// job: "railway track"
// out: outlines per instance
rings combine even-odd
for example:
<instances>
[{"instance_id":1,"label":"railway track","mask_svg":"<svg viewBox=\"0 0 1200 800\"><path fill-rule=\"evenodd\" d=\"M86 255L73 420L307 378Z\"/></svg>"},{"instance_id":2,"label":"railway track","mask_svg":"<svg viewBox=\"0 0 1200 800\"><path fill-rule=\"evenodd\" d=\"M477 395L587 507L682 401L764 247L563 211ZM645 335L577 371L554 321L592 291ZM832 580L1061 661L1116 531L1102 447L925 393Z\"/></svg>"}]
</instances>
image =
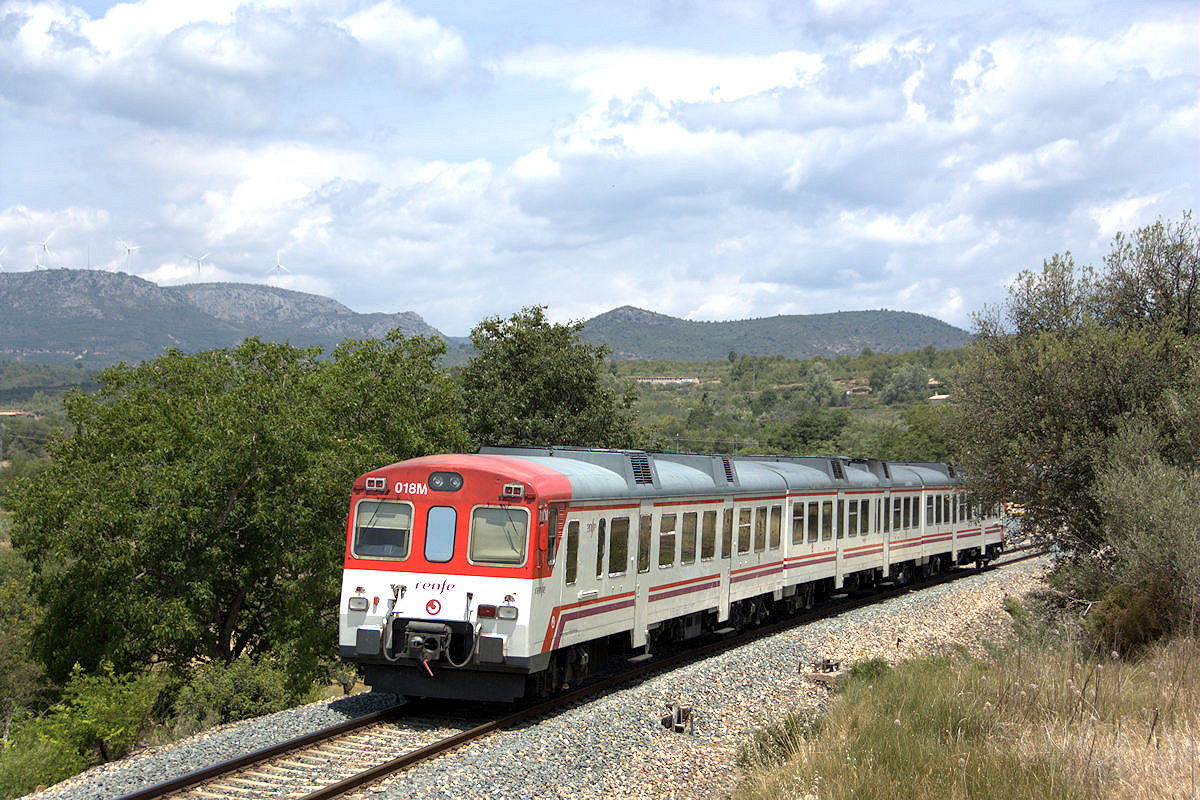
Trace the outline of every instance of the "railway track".
<instances>
[{"instance_id":1,"label":"railway track","mask_svg":"<svg viewBox=\"0 0 1200 800\"><path fill-rule=\"evenodd\" d=\"M959 569L911 585L890 587L863 596L846 596L791 618L673 653L602 678L551 699L508 714L466 716L458 706L438 703L436 715L423 703L406 704L387 709L121 796L118 800L157 800L161 798L186 798L194 800L259 797L323 800L340 797L498 731L506 730L607 691L801 625L973 574L975 570ZM990 568L998 568L1039 556L1043 551L1029 547L1008 552L1004 560Z\"/></svg>"}]
</instances>

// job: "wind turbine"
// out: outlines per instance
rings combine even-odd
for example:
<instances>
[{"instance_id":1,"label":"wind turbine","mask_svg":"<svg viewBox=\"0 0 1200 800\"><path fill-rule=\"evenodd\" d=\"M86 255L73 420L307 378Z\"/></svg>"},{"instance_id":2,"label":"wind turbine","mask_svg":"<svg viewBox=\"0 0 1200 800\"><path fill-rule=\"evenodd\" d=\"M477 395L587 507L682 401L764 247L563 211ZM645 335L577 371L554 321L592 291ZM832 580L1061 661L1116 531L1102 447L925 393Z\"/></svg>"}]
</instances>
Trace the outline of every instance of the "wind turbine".
<instances>
[{"instance_id":1,"label":"wind turbine","mask_svg":"<svg viewBox=\"0 0 1200 800\"><path fill-rule=\"evenodd\" d=\"M128 272L132 253L141 247L138 245L132 245L122 241L117 243L125 250L125 266L126 272Z\"/></svg>"},{"instance_id":2,"label":"wind turbine","mask_svg":"<svg viewBox=\"0 0 1200 800\"><path fill-rule=\"evenodd\" d=\"M49 252L48 247L48 243L54 235L54 230L42 241L38 242L31 242L30 245L41 250L46 256L48 261ZM35 270L45 268L48 266L41 263L37 250L35 250Z\"/></svg>"},{"instance_id":3,"label":"wind turbine","mask_svg":"<svg viewBox=\"0 0 1200 800\"><path fill-rule=\"evenodd\" d=\"M198 275L201 271L203 263L207 258L209 254L208 251L202 255L196 256L185 254L185 257L195 262L196 265Z\"/></svg>"},{"instance_id":4,"label":"wind turbine","mask_svg":"<svg viewBox=\"0 0 1200 800\"><path fill-rule=\"evenodd\" d=\"M275 264L267 269L268 276L277 277L285 273L290 274L290 270L283 266L280 258L281 254L278 250Z\"/></svg>"}]
</instances>

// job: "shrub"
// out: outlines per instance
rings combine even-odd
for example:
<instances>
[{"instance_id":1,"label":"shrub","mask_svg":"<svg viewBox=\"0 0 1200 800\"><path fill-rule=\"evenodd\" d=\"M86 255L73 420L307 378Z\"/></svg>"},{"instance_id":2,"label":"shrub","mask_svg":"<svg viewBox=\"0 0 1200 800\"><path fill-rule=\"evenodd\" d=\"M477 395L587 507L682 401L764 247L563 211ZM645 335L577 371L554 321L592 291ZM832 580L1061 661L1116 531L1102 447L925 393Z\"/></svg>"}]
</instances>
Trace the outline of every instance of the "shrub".
<instances>
[{"instance_id":1,"label":"shrub","mask_svg":"<svg viewBox=\"0 0 1200 800\"><path fill-rule=\"evenodd\" d=\"M270 713L291 707L304 700L307 694L290 687L288 674L281 666L267 658L256 659L249 656L242 656L228 663L213 662L201 667L190 682L180 692L174 707L177 725L185 730L194 730Z\"/></svg>"}]
</instances>

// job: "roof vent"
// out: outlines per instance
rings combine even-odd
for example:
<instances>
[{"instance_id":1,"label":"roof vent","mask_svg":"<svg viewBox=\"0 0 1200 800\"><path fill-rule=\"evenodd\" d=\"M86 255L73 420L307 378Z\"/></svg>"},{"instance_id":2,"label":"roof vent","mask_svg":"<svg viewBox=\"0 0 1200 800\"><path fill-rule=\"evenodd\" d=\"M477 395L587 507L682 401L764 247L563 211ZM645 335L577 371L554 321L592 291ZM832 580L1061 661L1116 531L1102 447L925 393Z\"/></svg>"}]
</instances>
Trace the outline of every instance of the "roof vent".
<instances>
[{"instance_id":1,"label":"roof vent","mask_svg":"<svg viewBox=\"0 0 1200 800\"><path fill-rule=\"evenodd\" d=\"M630 460L635 484L642 485L653 485L653 478L648 455L641 455L630 455Z\"/></svg>"},{"instance_id":2,"label":"roof vent","mask_svg":"<svg viewBox=\"0 0 1200 800\"><path fill-rule=\"evenodd\" d=\"M955 467L952 465L947 465L947 470L949 477L953 478L957 478Z\"/></svg>"},{"instance_id":3,"label":"roof vent","mask_svg":"<svg viewBox=\"0 0 1200 800\"><path fill-rule=\"evenodd\" d=\"M886 461L882 463L882 470L886 479L891 480L890 469L888 464Z\"/></svg>"},{"instance_id":4,"label":"roof vent","mask_svg":"<svg viewBox=\"0 0 1200 800\"><path fill-rule=\"evenodd\" d=\"M838 480L845 480L846 476L843 465L840 460L832 459L830 463L833 477Z\"/></svg>"},{"instance_id":5,"label":"roof vent","mask_svg":"<svg viewBox=\"0 0 1200 800\"><path fill-rule=\"evenodd\" d=\"M727 482L731 483L735 483L735 478L733 465L730 459L726 457L722 457L722 461Z\"/></svg>"}]
</instances>

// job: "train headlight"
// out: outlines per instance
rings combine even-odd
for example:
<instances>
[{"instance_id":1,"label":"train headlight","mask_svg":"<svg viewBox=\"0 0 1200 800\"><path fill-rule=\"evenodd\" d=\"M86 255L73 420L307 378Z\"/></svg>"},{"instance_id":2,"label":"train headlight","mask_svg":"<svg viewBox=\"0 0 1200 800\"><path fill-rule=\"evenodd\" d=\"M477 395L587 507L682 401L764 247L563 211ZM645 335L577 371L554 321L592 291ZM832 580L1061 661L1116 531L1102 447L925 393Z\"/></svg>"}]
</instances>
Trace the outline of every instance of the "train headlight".
<instances>
[{"instance_id":1,"label":"train headlight","mask_svg":"<svg viewBox=\"0 0 1200 800\"><path fill-rule=\"evenodd\" d=\"M367 597L353 596L348 599L348 608L352 611L366 611L369 605Z\"/></svg>"},{"instance_id":2,"label":"train headlight","mask_svg":"<svg viewBox=\"0 0 1200 800\"><path fill-rule=\"evenodd\" d=\"M518 609L516 606L508 605L502 605L497 607L497 615L499 619L508 620L516 620L518 617Z\"/></svg>"}]
</instances>

